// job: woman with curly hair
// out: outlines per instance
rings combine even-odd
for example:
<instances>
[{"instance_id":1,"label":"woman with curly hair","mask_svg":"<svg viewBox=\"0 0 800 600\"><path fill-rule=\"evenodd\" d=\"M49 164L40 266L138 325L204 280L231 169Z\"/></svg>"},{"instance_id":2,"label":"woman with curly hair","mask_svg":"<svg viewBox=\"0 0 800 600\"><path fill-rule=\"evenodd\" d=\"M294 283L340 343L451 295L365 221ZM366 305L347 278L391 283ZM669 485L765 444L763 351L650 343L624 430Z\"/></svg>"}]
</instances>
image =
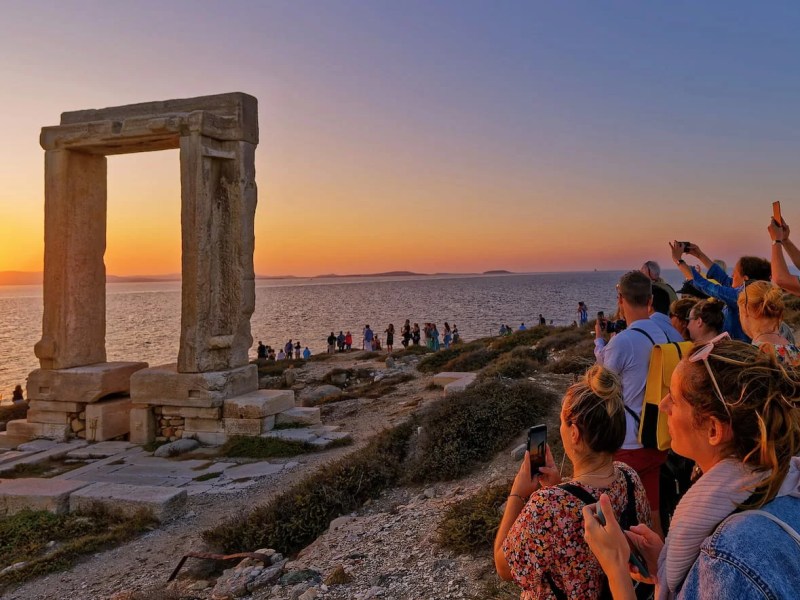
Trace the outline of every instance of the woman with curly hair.
<instances>
[{"instance_id":1,"label":"woman with curly hair","mask_svg":"<svg viewBox=\"0 0 800 600\"><path fill-rule=\"evenodd\" d=\"M630 542L642 553L648 571L655 574L656 596L659 600L706 598L752 600L771 598L796 598L800 585L800 388L800 375L753 345L729 340L726 332L705 345L698 346L678 364L672 376L669 393L662 401L661 410L667 414L674 452L694 460L704 473L678 504L665 543L647 527L639 524L624 534L615 518L611 499L604 494L598 503L604 518L598 519L595 507L587 506L584 510L586 540L608 576L615 600L635 598L629 574L641 578L638 570L629 568Z\"/></svg>"}]
</instances>

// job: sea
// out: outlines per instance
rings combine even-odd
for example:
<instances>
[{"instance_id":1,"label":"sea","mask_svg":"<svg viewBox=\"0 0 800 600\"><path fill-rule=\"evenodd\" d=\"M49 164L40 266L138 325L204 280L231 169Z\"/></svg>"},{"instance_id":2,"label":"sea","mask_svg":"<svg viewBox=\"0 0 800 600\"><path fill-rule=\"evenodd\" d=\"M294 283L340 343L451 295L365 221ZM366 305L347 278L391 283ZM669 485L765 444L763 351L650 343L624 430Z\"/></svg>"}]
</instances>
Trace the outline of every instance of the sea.
<instances>
[{"instance_id":1,"label":"sea","mask_svg":"<svg viewBox=\"0 0 800 600\"><path fill-rule=\"evenodd\" d=\"M400 348L399 329L407 318L413 323L436 322L441 332L444 322L457 326L464 341L497 334L502 323L516 329L521 325L535 326L541 313L550 325L568 325L578 318L577 305L580 300L588 305L591 319L600 309L610 316L616 309L616 283L623 271L440 276L297 278L256 280L256 307L250 323L253 339L252 358L259 340L276 348L283 346L288 339L297 340L314 353L324 352L329 332L352 331L355 347L360 347L362 330L367 323L384 340L386 327L392 323L397 331L395 346ZM106 284L106 348L109 361L146 361L152 366L176 362L180 331L181 285L179 281ZM25 383L27 375L39 366L32 347L41 337L42 307L42 286L0 286L0 394L7 402L15 385ZM663 273L670 283L679 287L681 280L678 271Z\"/></svg>"}]
</instances>

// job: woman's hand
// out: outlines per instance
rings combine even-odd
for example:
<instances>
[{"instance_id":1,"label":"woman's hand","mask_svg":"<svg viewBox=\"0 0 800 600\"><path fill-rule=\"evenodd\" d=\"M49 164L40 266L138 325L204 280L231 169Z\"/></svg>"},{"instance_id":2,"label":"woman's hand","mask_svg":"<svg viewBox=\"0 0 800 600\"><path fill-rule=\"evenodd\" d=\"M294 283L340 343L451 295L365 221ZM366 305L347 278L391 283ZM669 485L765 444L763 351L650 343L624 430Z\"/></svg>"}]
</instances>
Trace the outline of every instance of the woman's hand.
<instances>
[{"instance_id":1,"label":"woman's hand","mask_svg":"<svg viewBox=\"0 0 800 600\"><path fill-rule=\"evenodd\" d=\"M660 536L646 525L640 524L631 527L629 530L624 532L627 537L640 554L651 576L650 578L645 578L640 575L636 569L632 570L632 575L635 579L648 583L654 583L656 574L658 569L658 558L664 546L664 543Z\"/></svg>"},{"instance_id":2,"label":"woman's hand","mask_svg":"<svg viewBox=\"0 0 800 600\"><path fill-rule=\"evenodd\" d=\"M669 244L671 251L673 262L677 263L681 259L684 252L684 248L682 244L677 241L669 242Z\"/></svg>"},{"instance_id":3,"label":"woman's hand","mask_svg":"<svg viewBox=\"0 0 800 600\"><path fill-rule=\"evenodd\" d=\"M532 476L531 472L530 455L526 450L522 463L513 483L511 490L511 495L517 495L527 500L532 493L540 488L539 475Z\"/></svg>"},{"instance_id":4,"label":"woman's hand","mask_svg":"<svg viewBox=\"0 0 800 600\"><path fill-rule=\"evenodd\" d=\"M784 220L782 225L778 224L773 218L768 226L768 230L771 240L775 241L777 240L782 241L789 238L789 229L788 225Z\"/></svg>"},{"instance_id":5,"label":"woman's hand","mask_svg":"<svg viewBox=\"0 0 800 600\"><path fill-rule=\"evenodd\" d=\"M549 445L546 445L546 463L544 467L540 467L539 481L541 486L551 486L558 485L562 480L561 475L555 464Z\"/></svg>"}]
</instances>

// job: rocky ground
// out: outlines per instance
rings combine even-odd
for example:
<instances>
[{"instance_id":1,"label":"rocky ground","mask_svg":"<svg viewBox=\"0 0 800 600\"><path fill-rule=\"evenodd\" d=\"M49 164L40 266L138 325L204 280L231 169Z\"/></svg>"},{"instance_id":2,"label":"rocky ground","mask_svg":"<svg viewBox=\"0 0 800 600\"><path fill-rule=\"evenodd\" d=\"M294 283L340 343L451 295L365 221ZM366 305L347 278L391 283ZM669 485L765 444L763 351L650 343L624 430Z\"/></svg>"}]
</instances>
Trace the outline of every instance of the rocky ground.
<instances>
[{"instance_id":1,"label":"rocky ground","mask_svg":"<svg viewBox=\"0 0 800 600\"><path fill-rule=\"evenodd\" d=\"M439 484L425 489L401 488L390 490L358 512L335 520L329 530L287 564L278 556L272 559L300 577L256 590L248 598L354 599L381 598L517 598L518 588L498 585L489 552L479 557L450 555L436 544L436 528L447 505L475 494L486 485L512 477L518 465L511 455L511 447L478 471L461 481ZM299 461L301 467L260 479L256 485L225 495L197 495L190 497L187 514L125 545L88 557L69 570L37 579L3 595L8 600L111 599L117 600L212 598L218 572L210 571L214 563L189 558L177 585L167 589L163 585L184 553L208 551L199 534L230 516L265 502L269 497L310 474L322 464L338 458L364 445L371 436L442 396L441 389L428 389L433 377L414 370L416 358L408 357L407 362L398 362L393 369L413 373L417 378L398 385L396 390L376 399L347 399L323 407L323 423L340 426L353 435L354 445L285 460ZM296 387L308 386L335 368L370 368L380 373L387 369L383 362L357 360L357 354L339 355L328 361L310 362L297 371ZM542 374L536 380L561 392L572 377ZM331 583L331 574L338 574L344 583Z\"/></svg>"}]
</instances>

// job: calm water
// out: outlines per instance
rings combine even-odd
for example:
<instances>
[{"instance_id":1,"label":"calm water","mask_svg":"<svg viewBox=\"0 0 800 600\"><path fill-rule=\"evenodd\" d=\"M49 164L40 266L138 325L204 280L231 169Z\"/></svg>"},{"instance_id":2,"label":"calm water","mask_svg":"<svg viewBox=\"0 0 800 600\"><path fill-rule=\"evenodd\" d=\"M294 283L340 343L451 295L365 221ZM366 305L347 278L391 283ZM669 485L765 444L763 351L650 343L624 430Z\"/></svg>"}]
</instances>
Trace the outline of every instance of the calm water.
<instances>
[{"instance_id":1,"label":"calm water","mask_svg":"<svg viewBox=\"0 0 800 600\"><path fill-rule=\"evenodd\" d=\"M315 353L323 351L330 331L351 330L355 346L360 346L362 327L367 323L381 334L390 322L398 331L407 317L412 323L436 322L441 329L444 321L457 325L465 340L496 334L502 322L517 328L521 322L534 326L540 313L558 325L570 324L576 317L577 301L582 300L588 304L591 316L601 309L611 314L615 307L615 284L622 272L590 272L459 277L260 280L256 282L256 308L251 320L254 348L258 340L276 347L291 339L300 341ZM109 360L143 360L153 365L176 362L180 323L180 282L160 282L156 283L120 283L107 285L107 323L106 346ZM24 384L27 374L39 366L32 349L41 336L42 300L41 286L0 286L0 391L7 400L16 383ZM680 282L676 272L666 274L673 284Z\"/></svg>"}]
</instances>

